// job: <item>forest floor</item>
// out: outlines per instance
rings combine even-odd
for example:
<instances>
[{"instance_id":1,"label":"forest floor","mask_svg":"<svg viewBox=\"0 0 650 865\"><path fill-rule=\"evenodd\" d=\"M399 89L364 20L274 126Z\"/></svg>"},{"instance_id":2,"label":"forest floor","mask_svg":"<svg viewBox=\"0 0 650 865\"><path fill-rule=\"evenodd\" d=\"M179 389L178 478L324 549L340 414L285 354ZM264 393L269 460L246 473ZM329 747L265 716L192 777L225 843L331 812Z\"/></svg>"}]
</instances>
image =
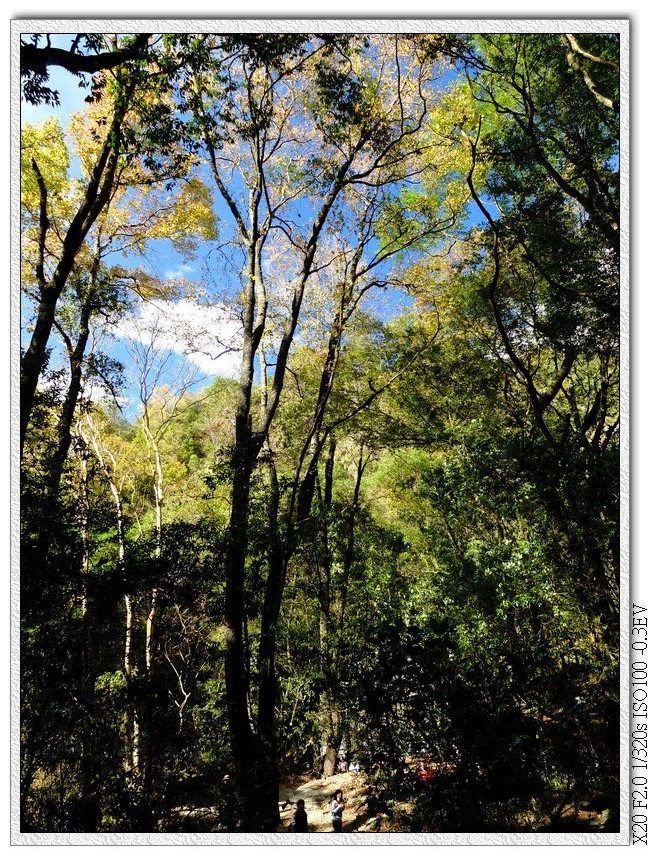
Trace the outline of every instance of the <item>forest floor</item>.
<instances>
[{"instance_id":1,"label":"forest floor","mask_svg":"<svg viewBox=\"0 0 650 865\"><path fill-rule=\"evenodd\" d=\"M336 790L342 789L345 808L343 819L343 831L351 833L369 833L431 831L421 824L416 831L412 802L392 800L390 815L380 811L372 781L362 774L347 772L322 779L307 775L282 778L279 801L280 821L276 832L287 832L295 804L300 799L304 799L308 822L308 831L312 833L333 833L330 810L331 801ZM549 832L584 832L617 831L614 827L606 829L610 811L584 807L565 808L552 824L548 819L522 826L520 831ZM223 832L216 806L179 808L176 813L176 827L173 831L208 832Z\"/></svg>"},{"instance_id":2,"label":"forest floor","mask_svg":"<svg viewBox=\"0 0 650 865\"><path fill-rule=\"evenodd\" d=\"M389 817L371 811L372 793L370 782L363 776L348 771L326 778L315 778L309 775L285 777L281 782L279 803L280 819L277 832L287 832L295 804L300 799L304 799L309 832L333 832L330 811L330 806L335 790L342 789L345 808L343 819L343 832L356 832L400 831L392 820L390 828L383 822ZM174 815L174 831L197 832L225 832L220 820L218 807L202 805L176 808ZM401 831L410 831L405 827Z\"/></svg>"},{"instance_id":3,"label":"forest floor","mask_svg":"<svg viewBox=\"0 0 650 865\"><path fill-rule=\"evenodd\" d=\"M343 816L343 832L409 831L406 812L402 823L398 813L393 815L388 823L388 815L375 813L370 807L371 797L371 787L368 779L358 773L348 772L325 778L314 779L308 776L300 776L283 779L280 789L280 801L281 827L278 831L288 831L290 819L294 809L294 803L299 799L304 799L310 832L333 832L329 805L337 788L342 790L345 809Z\"/></svg>"},{"instance_id":4,"label":"forest floor","mask_svg":"<svg viewBox=\"0 0 650 865\"><path fill-rule=\"evenodd\" d=\"M287 831L295 803L299 799L304 798L310 832L333 832L330 813L330 804L336 789L342 789L345 808L343 818L343 831L356 833L399 832L413 832L413 803L393 800L390 815L377 811L377 801L373 794L373 784L361 774L349 772L325 778L315 779L309 775L283 779L280 789L280 806L281 824L278 828L279 832ZM605 827L609 819L610 811L587 806L565 807L552 824L548 818L533 826L532 822L522 827L522 831L555 832L594 832L607 831ZM612 827L609 831L617 831Z\"/></svg>"}]
</instances>

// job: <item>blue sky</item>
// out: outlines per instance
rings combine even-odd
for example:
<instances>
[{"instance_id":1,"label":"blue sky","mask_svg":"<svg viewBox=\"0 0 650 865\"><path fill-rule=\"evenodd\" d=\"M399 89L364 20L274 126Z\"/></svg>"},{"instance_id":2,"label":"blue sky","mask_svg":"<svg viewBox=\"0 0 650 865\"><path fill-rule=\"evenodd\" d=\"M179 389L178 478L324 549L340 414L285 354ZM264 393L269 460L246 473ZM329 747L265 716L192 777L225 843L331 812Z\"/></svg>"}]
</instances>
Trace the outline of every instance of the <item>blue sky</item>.
<instances>
[{"instance_id":1,"label":"blue sky","mask_svg":"<svg viewBox=\"0 0 650 865\"><path fill-rule=\"evenodd\" d=\"M124 321L113 331L110 339L104 341L105 349L128 367L132 367L125 338L147 340L151 323L164 321L167 325L164 337L159 333L157 339L165 351L176 349L179 355L183 351L203 374L201 381L203 386L207 383L206 378L214 375L237 376L240 368L236 351L223 351L224 346L238 347L237 327L227 309L220 305L210 310L186 300L175 305L163 302L151 303L143 307L136 322ZM79 87L79 79L63 70L52 68L49 85L59 93L60 103L59 107L22 105L21 123L39 123L52 114L58 117L64 129L72 112L83 109L86 90ZM200 249L196 262L183 261L174 251L170 243L158 242L153 244L145 262L139 264L162 279L182 278L202 283L204 261L202 257L204 250ZM409 302L403 293L388 289L379 299L374 311L385 319ZM70 43L70 36L55 34L51 42L67 47ZM135 399L133 387L128 387L124 397L131 407ZM191 343L184 336L191 330L195 331ZM230 287L222 286L222 290L227 294ZM201 330L206 338L201 340Z\"/></svg>"},{"instance_id":2,"label":"blue sky","mask_svg":"<svg viewBox=\"0 0 650 865\"><path fill-rule=\"evenodd\" d=\"M64 125L71 111L83 107L85 90L79 88L77 78L62 70L54 68L51 72L51 85L60 91L61 106L57 109L42 106L36 107L22 105L22 122L37 122L51 112L57 114ZM161 277L170 276L176 273L190 279L201 280L200 262L193 266L181 261L171 249L169 244L158 244L154 249L150 264ZM170 321L174 322L174 328L170 330L170 348L175 344L172 338L182 329L181 323L167 310ZM189 325L196 312L186 304L185 309L186 316L185 323ZM144 318L154 316L154 310L144 310ZM53 38L65 41L63 33ZM207 373L210 369L206 362L203 367ZM590 7L593 15L593 3ZM222 371L229 372L221 367ZM196 359L201 360L197 354ZM204 360L208 359L206 354ZM233 372L232 368L228 371Z\"/></svg>"},{"instance_id":3,"label":"blue sky","mask_svg":"<svg viewBox=\"0 0 650 865\"><path fill-rule=\"evenodd\" d=\"M156 342L162 353L175 352L177 364L169 366L168 383L176 378L182 363L182 351L194 366L193 389L205 387L214 375L238 376L239 367L237 351L225 351L221 342L238 349L238 327L226 310L220 307L208 309L186 301L178 303L160 301L142 305L136 320L125 320L102 339L100 345L103 350L123 363L132 376L138 376L132 358L133 342L151 340L153 331L163 329L156 336ZM80 79L57 67L52 67L48 85L59 93L59 106L41 105L33 106L21 100L21 124L39 124L52 115L56 116L65 130L71 114L84 109L87 87L79 87ZM160 241L152 245L145 266L156 277L173 282L177 280L201 281L201 255L193 262L181 258L174 250L170 242ZM126 415L133 416L137 390L132 382L125 390L123 405ZM69 45L70 38L64 34L54 34L52 44ZM115 261L122 265L142 266L143 262L116 256ZM191 343L183 334L194 333ZM55 351L53 358L54 364L61 355Z\"/></svg>"},{"instance_id":4,"label":"blue sky","mask_svg":"<svg viewBox=\"0 0 650 865\"><path fill-rule=\"evenodd\" d=\"M70 114L83 108L84 104L84 99L88 91L79 87L79 79L59 67L51 67L50 72L48 86L59 92L60 102L59 106L40 105L34 106L21 99L21 123L39 123L51 114L59 118L64 127ZM53 35L52 41L55 46L60 42L65 46L65 38L63 34Z\"/></svg>"},{"instance_id":5,"label":"blue sky","mask_svg":"<svg viewBox=\"0 0 650 865\"><path fill-rule=\"evenodd\" d=\"M627 274L631 281L630 305L633 313L628 321L626 307L623 311L624 336L631 341L631 383L624 391L623 420L623 451L632 461L634 480L630 487L629 466L624 458L622 471L623 503L623 556L629 541L624 527L627 520L632 534L632 571L628 578L630 590L636 602L650 608L650 547L644 540L650 517L650 449L644 445L650 423L650 401L648 387L650 375L650 340L646 337L650 319L650 292L645 284L645 269L642 265L648 228L648 197L650 169L646 155L650 118L645 108L650 81L649 68L650 6L637 0L622 5L602 0L574 0L570 3L521 4L521 0L500 0L489 4L467 0L457 0L452 4L433 4L428 0L401 0L400 5L384 0L317 0L307 6L300 0L282 0L271 5L256 0L238 0L235 13L211 0L195 0L180 11L178 5L164 0L143 0L134 7L132 0L113 0L110 4L90 6L86 0L65 0L53 10L51 3L35 0L26 7L9 7L10 18L51 18L55 15L74 18L124 16L177 18L184 15L200 18L212 18L227 10L225 14L263 18L313 16L327 19L353 16L366 19L397 17L419 19L435 16L442 18L528 17L553 18L567 17L629 18L631 22L631 65L632 75L631 108L634 121L631 126L633 192L629 198L630 256ZM10 551L18 538L16 507L13 522L6 520L5 550ZM589 858L598 864L611 862L611 850L604 846L590 848ZM526 848L526 857L535 862L548 859L549 851L543 846ZM272 863L286 860L286 851L266 846L264 856ZM331 852L325 849L312 848L309 856L323 862L331 860ZM88 854L83 847L67 847L66 857L86 859ZM122 847L120 857L140 859L143 853L136 847ZM208 847L194 849L192 855L213 862L214 852ZM557 848L552 853L562 861L576 858L573 850ZM499 856L520 860L521 852L515 848L501 848ZM430 851L410 848L409 856L430 858ZM8 230L5 235L7 261L11 260L11 236ZM5 464L4 488L10 490L9 460ZM389 850L375 850L372 856L392 855ZM5 778L11 776L8 749ZM9 87L4 87L5 98L9 101ZM11 315L4 317L8 330ZM625 511L626 501L632 511ZM6 345L12 345L8 334ZM8 397L2 404L10 405Z\"/></svg>"}]
</instances>

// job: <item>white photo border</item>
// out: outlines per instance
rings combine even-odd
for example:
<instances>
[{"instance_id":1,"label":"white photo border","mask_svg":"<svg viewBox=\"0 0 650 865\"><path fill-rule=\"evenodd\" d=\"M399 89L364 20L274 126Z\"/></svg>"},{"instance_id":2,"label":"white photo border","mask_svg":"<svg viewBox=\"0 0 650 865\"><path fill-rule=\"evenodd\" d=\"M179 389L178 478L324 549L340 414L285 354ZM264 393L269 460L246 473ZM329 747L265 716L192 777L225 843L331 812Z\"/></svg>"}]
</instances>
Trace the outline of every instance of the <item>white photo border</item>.
<instances>
[{"instance_id":1,"label":"white photo border","mask_svg":"<svg viewBox=\"0 0 650 865\"><path fill-rule=\"evenodd\" d=\"M631 568L630 530L631 526L630 444L631 331L630 310L631 257L630 132L631 83L630 78L630 18L613 17L583 17L570 15L565 18L537 17L438 18L418 17L375 17L333 18L327 17L113 18L37 17L11 20L11 208L10 257L12 265L10 310L11 336L10 384L11 388L11 473L10 480L11 514L11 846L171 846L188 845L200 847L225 846L362 846L616 846L629 845L629 728L630 662L629 647ZM19 536L18 491L18 385L20 300L19 279L20 237L19 201L20 101L19 45L21 33L134 32L167 32L266 32L270 33L329 32L448 32L452 33L525 32L535 33L586 32L619 33L621 42L621 201L622 207L621 332L621 569L623 574L620 598L621 638L620 668L621 730L621 764L620 832L616 833L529 834L525 833L487 833L310 835L299 840L288 834L227 835L223 834L58 834L20 833L19 825L19 661L18 540Z\"/></svg>"}]
</instances>

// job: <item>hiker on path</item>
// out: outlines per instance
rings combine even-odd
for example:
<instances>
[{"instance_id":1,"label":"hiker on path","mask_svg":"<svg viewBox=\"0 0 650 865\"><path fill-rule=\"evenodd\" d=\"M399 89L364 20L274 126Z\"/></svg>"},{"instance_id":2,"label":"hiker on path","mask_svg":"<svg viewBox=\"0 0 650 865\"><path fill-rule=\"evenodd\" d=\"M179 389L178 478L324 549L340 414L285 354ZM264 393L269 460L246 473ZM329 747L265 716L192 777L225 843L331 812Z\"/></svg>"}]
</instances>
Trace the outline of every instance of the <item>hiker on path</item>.
<instances>
[{"instance_id":1,"label":"hiker on path","mask_svg":"<svg viewBox=\"0 0 650 865\"><path fill-rule=\"evenodd\" d=\"M336 832L342 832L342 817L345 806L343 802L343 795L342 790L338 789L333 795L331 803L331 812L333 831Z\"/></svg>"},{"instance_id":2,"label":"hiker on path","mask_svg":"<svg viewBox=\"0 0 650 865\"><path fill-rule=\"evenodd\" d=\"M308 821L305 809L305 803L303 799L299 799L296 803L296 808L291 817L289 828L288 832L308 832Z\"/></svg>"}]
</instances>

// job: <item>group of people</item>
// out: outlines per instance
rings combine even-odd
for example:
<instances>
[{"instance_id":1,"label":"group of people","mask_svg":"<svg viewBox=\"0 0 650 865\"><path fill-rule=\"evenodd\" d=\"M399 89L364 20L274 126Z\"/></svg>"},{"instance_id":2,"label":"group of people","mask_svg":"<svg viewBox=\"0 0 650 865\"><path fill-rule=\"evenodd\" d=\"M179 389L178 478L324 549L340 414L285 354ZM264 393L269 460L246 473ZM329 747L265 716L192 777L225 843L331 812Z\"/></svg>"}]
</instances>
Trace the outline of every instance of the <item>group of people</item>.
<instances>
[{"instance_id":1,"label":"group of people","mask_svg":"<svg viewBox=\"0 0 650 865\"><path fill-rule=\"evenodd\" d=\"M359 775L360 769L359 763L350 762L349 765L345 757L346 756L340 756L338 762L338 773L342 773L353 772Z\"/></svg>"},{"instance_id":2,"label":"group of people","mask_svg":"<svg viewBox=\"0 0 650 865\"><path fill-rule=\"evenodd\" d=\"M332 826L334 832L343 832L343 813L345 809L342 790L337 789L332 796L330 807ZM299 799L296 803L296 807L290 819L289 832L308 832L308 821L307 814L305 810L305 803L303 799Z\"/></svg>"},{"instance_id":3,"label":"group of people","mask_svg":"<svg viewBox=\"0 0 650 865\"><path fill-rule=\"evenodd\" d=\"M331 821L334 833L343 831L343 813L345 809L345 804L343 800L343 793L341 789L337 789L333 794L330 804ZM308 832L308 818L305 809L305 803L303 799L299 799L295 804L295 808L290 819L289 832ZM348 762L345 754L340 752L336 765L336 770L339 774L350 772L360 774L360 766L358 762Z\"/></svg>"},{"instance_id":4,"label":"group of people","mask_svg":"<svg viewBox=\"0 0 650 865\"><path fill-rule=\"evenodd\" d=\"M338 789L333 793L330 805L331 822L334 832L343 832L343 815L345 808L342 789ZM295 808L291 817L288 831L294 833L308 832L308 820L304 799L299 799L295 804ZM223 798L225 823L227 828L232 830L234 826L233 816L234 794L229 774L223 777ZM347 761L343 755L338 761L338 773L344 773L349 771L359 773L360 769L359 764L352 763L348 766ZM421 762L415 774L421 782L427 782L433 778L433 773ZM408 772L408 768L405 763L403 771Z\"/></svg>"},{"instance_id":5,"label":"group of people","mask_svg":"<svg viewBox=\"0 0 650 865\"><path fill-rule=\"evenodd\" d=\"M223 777L222 785L221 812L224 828L228 831L236 831L238 823L237 816L237 797L229 773ZM343 832L343 813L345 809L342 790L338 789L333 793L330 805L331 820L334 832ZM299 799L295 804L295 808L291 817L288 831L294 833L308 832L308 817L305 808L305 799ZM354 765L349 767L349 771L359 771L358 763L355 769ZM339 768L339 771L348 771L347 762L344 769Z\"/></svg>"}]
</instances>

